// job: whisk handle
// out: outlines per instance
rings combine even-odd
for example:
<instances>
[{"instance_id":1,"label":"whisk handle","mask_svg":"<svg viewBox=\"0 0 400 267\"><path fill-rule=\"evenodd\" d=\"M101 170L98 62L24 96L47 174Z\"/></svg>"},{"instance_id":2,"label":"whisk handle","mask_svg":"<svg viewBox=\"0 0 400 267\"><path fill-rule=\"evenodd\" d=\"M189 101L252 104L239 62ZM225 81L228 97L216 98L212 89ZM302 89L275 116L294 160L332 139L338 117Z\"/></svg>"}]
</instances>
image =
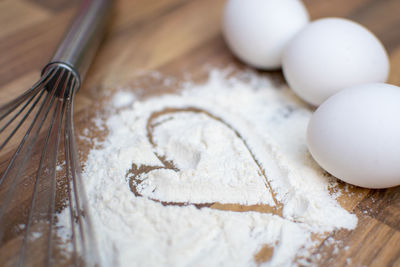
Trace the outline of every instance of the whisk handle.
<instances>
[{"instance_id":1,"label":"whisk handle","mask_svg":"<svg viewBox=\"0 0 400 267\"><path fill-rule=\"evenodd\" d=\"M63 65L71 70L77 77L80 85L81 80L85 77L86 73L104 34L107 18L109 17L113 0L82 0L80 8L76 17L58 47L52 59L43 70L44 73L48 67L56 64Z\"/></svg>"}]
</instances>

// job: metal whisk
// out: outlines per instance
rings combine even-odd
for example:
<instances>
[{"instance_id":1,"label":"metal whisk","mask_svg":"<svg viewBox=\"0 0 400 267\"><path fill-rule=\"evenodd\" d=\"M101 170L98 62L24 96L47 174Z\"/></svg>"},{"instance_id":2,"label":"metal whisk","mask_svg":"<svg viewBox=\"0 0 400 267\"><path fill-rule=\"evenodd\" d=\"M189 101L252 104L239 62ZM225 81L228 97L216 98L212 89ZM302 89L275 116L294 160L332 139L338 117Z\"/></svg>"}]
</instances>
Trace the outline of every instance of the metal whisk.
<instances>
[{"instance_id":1,"label":"metal whisk","mask_svg":"<svg viewBox=\"0 0 400 267\"><path fill-rule=\"evenodd\" d=\"M34 86L10 102L0 107L0 156L9 160L0 162L0 266L32 266L73 265L77 266L97 264L96 245L90 221L86 198L81 178L79 161L74 137L73 120L73 99L78 90L102 38L107 18L111 9L112 0L83 0L78 14L51 61L43 69L41 78ZM57 215L60 211L69 218L72 231L65 234L66 239L57 234L58 222ZM15 151L11 151L13 147L17 147Z\"/></svg>"}]
</instances>

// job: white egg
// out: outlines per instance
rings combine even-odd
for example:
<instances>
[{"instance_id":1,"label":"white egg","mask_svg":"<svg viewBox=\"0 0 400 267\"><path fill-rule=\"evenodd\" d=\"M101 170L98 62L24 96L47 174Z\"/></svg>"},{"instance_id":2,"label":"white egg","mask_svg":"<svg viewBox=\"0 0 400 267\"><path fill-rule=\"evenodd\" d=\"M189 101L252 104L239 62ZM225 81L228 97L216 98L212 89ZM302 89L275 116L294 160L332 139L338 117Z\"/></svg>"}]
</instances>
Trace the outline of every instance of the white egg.
<instances>
[{"instance_id":1,"label":"white egg","mask_svg":"<svg viewBox=\"0 0 400 267\"><path fill-rule=\"evenodd\" d=\"M372 83L385 82L388 76L389 70L389 60L385 49L379 40L369 31L361 25L345 19L337 18L327 18L314 21L307 26L296 35L289 44L286 49L283 56L283 69L285 77L289 85L299 97L311 104L317 106L329 97L342 89L366 83Z\"/></svg>"},{"instance_id":2,"label":"white egg","mask_svg":"<svg viewBox=\"0 0 400 267\"><path fill-rule=\"evenodd\" d=\"M310 153L319 165L334 176L353 185L370 188L385 188L400 185L400 87L379 83L356 86L352 88L343 90L331 97L320 106L313 115L308 126L307 141Z\"/></svg>"},{"instance_id":3,"label":"white egg","mask_svg":"<svg viewBox=\"0 0 400 267\"><path fill-rule=\"evenodd\" d=\"M262 69L275 69L281 67L281 60L283 51L289 40L309 22L309 16L306 9L300 0L228 0L224 10L223 25L223 34L228 45L235 55L241 60L254 67Z\"/></svg>"}]
</instances>

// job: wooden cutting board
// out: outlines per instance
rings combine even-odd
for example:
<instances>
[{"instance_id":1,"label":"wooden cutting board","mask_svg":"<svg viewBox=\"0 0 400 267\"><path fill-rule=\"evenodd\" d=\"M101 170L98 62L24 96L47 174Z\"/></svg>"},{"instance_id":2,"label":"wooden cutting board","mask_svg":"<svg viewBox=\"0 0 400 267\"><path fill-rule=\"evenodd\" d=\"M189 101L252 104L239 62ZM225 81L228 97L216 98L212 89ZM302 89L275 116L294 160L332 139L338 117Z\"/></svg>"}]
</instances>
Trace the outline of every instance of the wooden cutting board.
<instances>
[{"instance_id":1,"label":"wooden cutting board","mask_svg":"<svg viewBox=\"0 0 400 267\"><path fill-rule=\"evenodd\" d=\"M76 97L75 115L76 131L80 131L89 125L94 110L101 108L98 104L102 95L107 91L115 90L117 86L127 86L134 82L137 71L149 71L154 70L181 78L183 72L190 73L194 80L204 79L206 75L206 64L222 67L232 65L240 69L245 67L232 56L223 41L220 30L221 12L225 0L118 0L116 4L108 34L79 93ZM38 79L41 69L48 61L75 11L79 0L2 0L0 4L0 104L10 99L30 86ZM312 264L323 266L400 266L400 187L383 190L370 190L354 188L339 199L342 206L356 214L360 222L354 231L338 231L329 235L342 241L340 246L335 248L330 243L327 235L311 253L322 255L317 259L313 259ZM392 68L389 82L400 86L400 0L304 0L313 19L329 16L337 16L350 18L366 26L380 38L390 54ZM266 249L255 255L258 262L266 261L270 255L270 249ZM281 71L264 73L284 82ZM82 156L83 160L91 144L81 143ZM158 85L154 82L148 81L143 84L154 91ZM242 212L243 207L233 206L228 208ZM0 163L4 163L7 159L0 153ZM3 254L7 252L7 248L0 248ZM101 132L91 137L101 137ZM168 90L161 88L159 94Z\"/></svg>"}]
</instances>

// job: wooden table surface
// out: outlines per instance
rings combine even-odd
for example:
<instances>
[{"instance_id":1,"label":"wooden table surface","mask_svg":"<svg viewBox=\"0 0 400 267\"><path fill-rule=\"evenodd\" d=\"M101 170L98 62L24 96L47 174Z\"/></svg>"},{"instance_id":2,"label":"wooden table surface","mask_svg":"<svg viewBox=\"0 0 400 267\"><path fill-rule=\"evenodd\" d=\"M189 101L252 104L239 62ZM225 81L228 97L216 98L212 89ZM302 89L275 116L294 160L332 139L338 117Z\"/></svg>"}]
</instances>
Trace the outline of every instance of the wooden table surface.
<instances>
[{"instance_id":1,"label":"wooden table surface","mask_svg":"<svg viewBox=\"0 0 400 267\"><path fill-rule=\"evenodd\" d=\"M225 0L117 0L116 5L108 34L90 70L86 80L75 100L75 122L78 133L90 122L94 107L105 91L128 85L134 80L135 73L140 70L145 71L156 70L166 74L181 77L184 71L192 74L195 80L206 75L204 65L209 64L220 66L232 65L242 68L242 64L231 55L223 41L220 28L221 12ZM79 1L73 0L0 0L0 103L3 103L26 89L38 79L41 69L50 58L75 11ZM359 218L358 227L353 231L337 231L329 235L341 241L338 252L327 240L328 236L311 252L315 255L320 254L320 259L314 259L311 263L322 266L400 266L400 187L383 190L369 190L357 188L351 189L358 194L346 195L339 200L345 208L357 214ZM366 26L379 37L389 52L391 63L390 83L400 86L400 0L304 0L313 19L328 16L338 16L352 19ZM270 73L283 80L280 70ZM0 162L6 162L5 156L0 154ZM266 256L260 255L259 261L267 260ZM351 264L345 261L351 258ZM87 152L84 147L83 154Z\"/></svg>"}]
</instances>

